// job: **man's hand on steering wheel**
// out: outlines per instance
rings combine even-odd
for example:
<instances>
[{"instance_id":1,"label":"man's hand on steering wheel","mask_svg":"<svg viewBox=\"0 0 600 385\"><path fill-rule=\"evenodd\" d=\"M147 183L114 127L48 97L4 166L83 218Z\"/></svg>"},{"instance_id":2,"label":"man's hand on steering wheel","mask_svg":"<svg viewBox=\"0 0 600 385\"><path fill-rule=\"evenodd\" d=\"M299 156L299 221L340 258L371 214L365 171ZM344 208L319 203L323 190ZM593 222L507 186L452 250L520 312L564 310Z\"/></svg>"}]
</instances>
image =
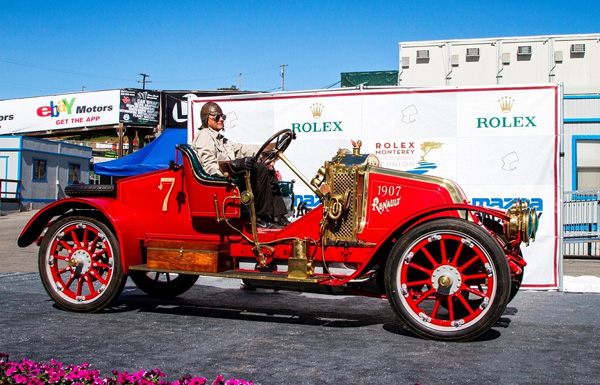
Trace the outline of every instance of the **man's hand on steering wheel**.
<instances>
[{"instance_id":1,"label":"man's hand on steering wheel","mask_svg":"<svg viewBox=\"0 0 600 385\"><path fill-rule=\"evenodd\" d=\"M256 160L252 157L246 157L242 158L239 158L231 161L230 163L234 173L238 173L242 171L255 171L257 167L256 164Z\"/></svg>"}]
</instances>

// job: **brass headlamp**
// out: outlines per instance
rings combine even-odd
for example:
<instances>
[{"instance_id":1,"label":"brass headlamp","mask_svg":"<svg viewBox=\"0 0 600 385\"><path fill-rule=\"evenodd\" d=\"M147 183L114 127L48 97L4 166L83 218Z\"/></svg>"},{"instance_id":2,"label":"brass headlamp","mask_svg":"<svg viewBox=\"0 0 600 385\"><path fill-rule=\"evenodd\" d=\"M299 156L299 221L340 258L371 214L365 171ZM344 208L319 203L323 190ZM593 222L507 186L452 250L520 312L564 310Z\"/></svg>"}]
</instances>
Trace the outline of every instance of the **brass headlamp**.
<instances>
[{"instance_id":1,"label":"brass headlamp","mask_svg":"<svg viewBox=\"0 0 600 385\"><path fill-rule=\"evenodd\" d=\"M529 245L529 243L535 241L535 238L538 227L538 215L535 208L529 206L527 201L519 199L512 203L512 207L507 210L506 214L509 218L504 224L504 231L506 236L509 241L517 239L520 235L521 241Z\"/></svg>"}]
</instances>

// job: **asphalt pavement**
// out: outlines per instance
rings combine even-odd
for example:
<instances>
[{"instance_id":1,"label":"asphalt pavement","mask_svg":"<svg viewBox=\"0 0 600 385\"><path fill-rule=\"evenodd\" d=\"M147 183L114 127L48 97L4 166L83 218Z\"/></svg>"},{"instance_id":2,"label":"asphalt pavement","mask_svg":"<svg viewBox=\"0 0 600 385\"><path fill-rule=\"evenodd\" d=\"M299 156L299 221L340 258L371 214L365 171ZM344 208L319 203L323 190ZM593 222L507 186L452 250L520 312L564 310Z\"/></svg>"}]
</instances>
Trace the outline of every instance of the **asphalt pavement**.
<instances>
[{"instance_id":1,"label":"asphalt pavement","mask_svg":"<svg viewBox=\"0 0 600 385\"><path fill-rule=\"evenodd\" d=\"M0 217L0 352L10 353L11 360L27 359L44 362L54 359L69 364L89 363L107 377L113 370L133 372L158 368L167 374L167 380L175 380L187 374L213 379L218 375L252 381L256 384L522 384L597 384L600 380L600 359L597 353L597 341L600 334L600 294L580 294L557 292L523 291L518 294L492 329L476 340L466 343L452 343L423 340L404 329L386 301L378 298L335 296L268 290L245 291L239 289L239 281L220 278L201 277L195 287L175 300L159 300L148 297L130 281L114 305L97 314L76 314L57 309L45 292L36 271L37 246L19 250L15 240L31 213L16 213Z\"/></svg>"}]
</instances>

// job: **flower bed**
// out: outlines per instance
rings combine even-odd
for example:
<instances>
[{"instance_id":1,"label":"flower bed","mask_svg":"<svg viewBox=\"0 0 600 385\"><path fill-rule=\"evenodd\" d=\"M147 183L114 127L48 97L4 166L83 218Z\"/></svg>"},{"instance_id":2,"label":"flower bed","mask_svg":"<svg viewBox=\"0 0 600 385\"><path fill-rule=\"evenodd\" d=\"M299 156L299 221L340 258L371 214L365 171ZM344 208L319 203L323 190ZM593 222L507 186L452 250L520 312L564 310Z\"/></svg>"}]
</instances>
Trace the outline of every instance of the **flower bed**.
<instances>
[{"instance_id":1,"label":"flower bed","mask_svg":"<svg viewBox=\"0 0 600 385\"><path fill-rule=\"evenodd\" d=\"M163 381L165 374L158 369L149 371L141 370L132 374L124 372L112 371L112 377L101 377L99 370L91 369L89 362L81 365L65 365L52 359L49 364L37 363L23 358L20 362L9 362L9 354L0 353L0 385L7 385L17 384L38 385L48 384L67 385L88 385L95 384L128 385L203 385L208 384L208 379L201 377L193 377L189 374L174 382ZM252 385L251 381L232 379L226 381L220 374L211 385Z\"/></svg>"}]
</instances>

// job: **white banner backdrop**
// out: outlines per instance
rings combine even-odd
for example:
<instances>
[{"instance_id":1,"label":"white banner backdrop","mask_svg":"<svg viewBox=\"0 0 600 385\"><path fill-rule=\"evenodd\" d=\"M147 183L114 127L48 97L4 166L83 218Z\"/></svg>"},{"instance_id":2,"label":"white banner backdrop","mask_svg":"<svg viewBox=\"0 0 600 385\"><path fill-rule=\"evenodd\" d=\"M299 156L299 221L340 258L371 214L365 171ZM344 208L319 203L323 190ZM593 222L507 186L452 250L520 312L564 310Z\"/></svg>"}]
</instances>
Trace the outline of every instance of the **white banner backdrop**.
<instances>
[{"instance_id":1,"label":"white banner backdrop","mask_svg":"<svg viewBox=\"0 0 600 385\"><path fill-rule=\"evenodd\" d=\"M119 124L119 110L120 90L109 90L105 91L78 93L41 97L5 100L0 101L0 135L17 134L23 134L28 132L51 131L79 127Z\"/></svg>"},{"instance_id":2,"label":"white banner backdrop","mask_svg":"<svg viewBox=\"0 0 600 385\"><path fill-rule=\"evenodd\" d=\"M366 89L346 89L243 95L207 99L191 97L189 101L188 140L192 141L200 124L200 108L209 100L218 102L227 116L224 135L233 141L260 144L276 132L288 128L297 133L297 140L286 150L286 155L309 180L326 161L331 159L339 148L351 148L350 139L363 141L362 153L376 153L381 160L382 166L420 174L436 175L456 181L464 190L473 204L508 209L516 198L527 199L542 214L537 241L522 250L527 263L522 287L542 289L558 288L559 238L559 143L562 120L561 111L562 89L556 84L471 88L408 89L399 87ZM295 186L296 202L307 201L310 208L320 202L299 180ZM280 169L284 180L298 179L284 165Z\"/></svg>"}]
</instances>

